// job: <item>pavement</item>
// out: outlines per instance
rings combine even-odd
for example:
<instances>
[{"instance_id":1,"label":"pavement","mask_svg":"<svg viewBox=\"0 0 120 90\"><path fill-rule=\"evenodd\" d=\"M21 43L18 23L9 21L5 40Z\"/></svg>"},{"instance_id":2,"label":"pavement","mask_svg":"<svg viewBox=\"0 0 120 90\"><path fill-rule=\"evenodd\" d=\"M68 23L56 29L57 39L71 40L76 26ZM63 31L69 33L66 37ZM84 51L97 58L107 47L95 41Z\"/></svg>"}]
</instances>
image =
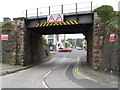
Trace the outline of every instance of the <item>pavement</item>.
<instances>
[{"instance_id":1,"label":"pavement","mask_svg":"<svg viewBox=\"0 0 120 90\"><path fill-rule=\"evenodd\" d=\"M98 82L104 85L109 85L113 87L114 88L118 88L119 87L119 83L118 83L120 78L120 77L119 77L116 75L101 71L93 70L95 69L91 68L91 66L87 64L86 60L85 62L86 58L87 57L83 56L79 58L78 63L78 68L79 66L78 70L78 74L79 74L77 77L80 75L81 72L82 76L83 74L85 78L90 80L94 82Z\"/></svg>"},{"instance_id":2,"label":"pavement","mask_svg":"<svg viewBox=\"0 0 120 90\"><path fill-rule=\"evenodd\" d=\"M104 84L107 85L108 84L112 86L113 87L118 87L118 76L112 75L113 74L109 74L102 72L93 70L85 61L86 58L85 57L81 57L78 61L76 65L75 66L79 67L77 72L79 73L73 73L76 78L79 78L80 73L87 79L91 80L95 82L99 82L103 84L104 86ZM35 65L33 65L24 67L15 65L13 66L14 65L9 65L0 63L0 68L1 66L0 71L0 76L3 75L9 74L12 73L26 69L31 67ZM50 57L45 60L43 61L46 61L52 57ZM87 78L88 77L90 78Z\"/></svg>"},{"instance_id":3,"label":"pavement","mask_svg":"<svg viewBox=\"0 0 120 90\"><path fill-rule=\"evenodd\" d=\"M51 59L53 55L49 57L44 59L43 61L36 64L29 65L27 66L23 66L15 65L3 64L1 61L0 64L0 76L2 76L13 73L23 70L30 68L41 63L43 63Z\"/></svg>"}]
</instances>

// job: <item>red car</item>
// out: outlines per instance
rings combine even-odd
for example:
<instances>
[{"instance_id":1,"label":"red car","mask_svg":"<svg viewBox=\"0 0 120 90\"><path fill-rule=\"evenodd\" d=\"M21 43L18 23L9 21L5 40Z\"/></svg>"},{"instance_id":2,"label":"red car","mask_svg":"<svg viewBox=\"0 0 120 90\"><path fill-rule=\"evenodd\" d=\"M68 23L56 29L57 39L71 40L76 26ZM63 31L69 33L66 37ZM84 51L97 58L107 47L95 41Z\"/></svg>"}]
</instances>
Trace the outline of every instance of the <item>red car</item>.
<instances>
[{"instance_id":1,"label":"red car","mask_svg":"<svg viewBox=\"0 0 120 90\"><path fill-rule=\"evenodd\" d=\"M72 49L70 48L66 48L64 49L62 48L57 51L62 52L72 52Z\"/></svg>"}]
</instances>

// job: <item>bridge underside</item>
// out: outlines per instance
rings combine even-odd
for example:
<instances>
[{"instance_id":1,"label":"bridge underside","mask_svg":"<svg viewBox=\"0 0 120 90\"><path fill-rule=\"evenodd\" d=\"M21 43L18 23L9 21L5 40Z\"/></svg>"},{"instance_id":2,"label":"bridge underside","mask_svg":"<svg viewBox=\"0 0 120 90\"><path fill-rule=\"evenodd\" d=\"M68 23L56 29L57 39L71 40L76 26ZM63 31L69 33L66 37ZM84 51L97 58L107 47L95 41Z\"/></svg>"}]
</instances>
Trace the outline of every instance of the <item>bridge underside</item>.
<instances>
[{"instance_id":1,"label":"bridge underside","mask_svg":"<svg viewBox=\"0 0 120 90\"><path fill-rule=\"evenodd\" d=\"M85 34L83 33L87 33L91 30L89 29L92 29L92 24L75 24L77 25L72 25L58 26L44 27L32 27L26 28L29 30L33 32L41 35L52 34L70 34L81 33Z\"/></svg>"}]
</instances>

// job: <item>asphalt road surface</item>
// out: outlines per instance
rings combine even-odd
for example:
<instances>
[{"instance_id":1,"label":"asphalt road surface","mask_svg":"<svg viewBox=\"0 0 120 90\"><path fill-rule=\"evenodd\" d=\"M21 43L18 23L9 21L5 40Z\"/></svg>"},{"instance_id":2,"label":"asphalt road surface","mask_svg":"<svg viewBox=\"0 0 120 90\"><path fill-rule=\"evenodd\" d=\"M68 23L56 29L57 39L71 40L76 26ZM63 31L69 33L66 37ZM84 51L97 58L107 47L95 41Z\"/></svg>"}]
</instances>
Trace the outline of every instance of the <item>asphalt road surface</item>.
<instances>
[{"instance_id":1,"label":"asphalt road surface","mask_svg":"<svg viewBox=\"0 0 120 90\"><path fill-rule=\"evenodd\" d=\"M49 61L33 67L16 73L11 74L4 76L1 78L0 79L2 79L2 88L48 88L46 89L53 88L106 88L109 86L104 86L99 83L96 83L88 80L83 77L79 76L79 78L77 78L73 75L74 69L73 69L78 57L80 57L86 54L86 51L82 50L73 50L73 52L65 52L59 53L61 52L54 52L56 53L54 57Z\"/></svg>"}]
</instances>

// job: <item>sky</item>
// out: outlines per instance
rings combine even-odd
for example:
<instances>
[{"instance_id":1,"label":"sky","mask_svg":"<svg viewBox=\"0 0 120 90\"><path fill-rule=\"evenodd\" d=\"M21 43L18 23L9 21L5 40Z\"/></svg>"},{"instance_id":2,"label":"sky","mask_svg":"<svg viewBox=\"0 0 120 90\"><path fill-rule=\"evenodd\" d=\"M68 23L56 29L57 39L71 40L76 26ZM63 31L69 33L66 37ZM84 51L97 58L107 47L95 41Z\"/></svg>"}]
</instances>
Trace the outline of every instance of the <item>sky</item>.
<instances>
[{"instance_id":1,"label":"sky","mask_svg":"<svg viewBox=\"0 0 120 90\"><path fill-rule=\"evenodd\" d=\"M93 8L100 7L98 6L105 5L109 5L113 6L114 10L117 11L118 11L118 4L119 0L2 0L0 2L0 22L4 21L3 20L3 17L10 17L11 19L19 17L25 17L25 15L23 15L23 11L29 9L34 9L42 7L54 6L57 5L68 4L77 3L81 3L79 6L86 7L87 7L87 4L82 3L84 2L88 2L86 3L90 2L89 3L92 1L93 3Z\"/></svg>"},{"instance_id":2,"label":"sky","mask_svg":"<svg viewBox=\"0 0 120 90\"><path fill-rule=\"evenodd\" d=\"M117 12L118 8L118 4L119 0L5 0L1 0L0 5L0 22L3 21L3 17L10 17L11 19L13 18L20 17L24 17L26 16L22 14L23 11L27 9L31 9L36 8L45 7L59 5L66 4L77 3L90 2L92 1L94 4L95 7L97 4L97 8L98 7L102 5L112 5L115 11L116 10ZM84 3L83 5L85 5Z\"/></svg>"}]
</instances>

